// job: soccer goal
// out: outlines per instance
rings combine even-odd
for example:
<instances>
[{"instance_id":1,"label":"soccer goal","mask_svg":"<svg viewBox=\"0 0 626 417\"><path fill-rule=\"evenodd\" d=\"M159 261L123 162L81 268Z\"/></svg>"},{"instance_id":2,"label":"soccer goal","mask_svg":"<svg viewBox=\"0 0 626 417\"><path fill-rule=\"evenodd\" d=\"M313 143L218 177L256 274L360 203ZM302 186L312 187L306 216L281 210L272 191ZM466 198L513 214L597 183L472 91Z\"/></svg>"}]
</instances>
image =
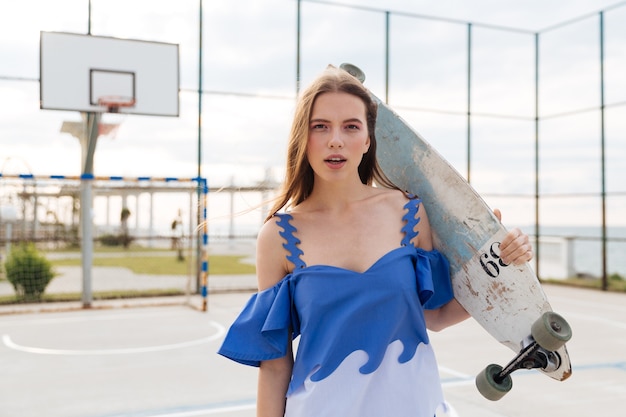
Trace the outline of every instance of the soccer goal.
<instances>
[{"instance_id":1,"label":"soccer goal","mask_svg":"<svg viewBox=\"0 0 626 417\"><path fill-rule=\"evenodd\" d=\"M90 255L92 267L90 286L94 299L182 295L190 302L199 297L200 308L206 311L208 270L208 234L206 218L207 188L206 181L201 178L149 177L90 177L15 175L0 175L0 255L2 265L0 279L0 297L15 297L16 302L73 299L85 291L84 270L81 266L81 258ZM82 225L80 221L80 186L83 181L91 181L93 214L91 224ZM93 253L82 253L81 227L92 227Z\"/></svg>"}]
</instances>

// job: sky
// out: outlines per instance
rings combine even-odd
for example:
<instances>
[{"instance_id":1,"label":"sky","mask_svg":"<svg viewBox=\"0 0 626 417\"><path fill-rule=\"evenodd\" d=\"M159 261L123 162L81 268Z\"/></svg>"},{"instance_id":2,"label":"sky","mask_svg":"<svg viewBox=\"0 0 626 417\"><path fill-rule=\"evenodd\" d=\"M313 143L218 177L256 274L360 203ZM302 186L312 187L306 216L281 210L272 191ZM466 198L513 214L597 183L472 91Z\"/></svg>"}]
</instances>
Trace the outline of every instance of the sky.
<instances>
[{"instance_id":1,"label":"sky","mask_svg":"<svg viewBox=\"0 0 626 417\"><path fill-rule=\"evenodd\" d=\"M605 9L605 81L606 189L615 195L608 200L607 214L610 225L626 225L626 175L622 160L626 160L626 43L626 2L603 0L455 0L437 1L415 0L346 0L324 2L302 1L300 85L304 86L327 65L350 61L366 71L366 86L381 98L385 95L385 11L390 11L389 54L389 103L464 175L467 171L467 44L468 24L472 23L471 124L471 176L474 187L514 225L528 225L534 221L534 149L535 33L540 33L540 190L547 195L569 195L565 198L543 198L541 220L550 224L599 224L602 168L600 164L599 11ZM201 172L212 186L255 184L268 174L280 181L296 91L296 0L212 0L203 2L203 47ZM103 114L102 121L119 125L115 135L100 136L95 153L94 174L108 176L193 177L197 175L198 143L199 0L91 0L91 35L176 44L179 49L179 115L175 117ZM81 121L80 113L39 108L40 31L86 34L89 28L89 0L0 0L0 169L4 174L77 175L81 172L79 140L60 130L63 123ZM252 197L238 196L237 211L257 204Z\"/></svg>"}]
</instances>

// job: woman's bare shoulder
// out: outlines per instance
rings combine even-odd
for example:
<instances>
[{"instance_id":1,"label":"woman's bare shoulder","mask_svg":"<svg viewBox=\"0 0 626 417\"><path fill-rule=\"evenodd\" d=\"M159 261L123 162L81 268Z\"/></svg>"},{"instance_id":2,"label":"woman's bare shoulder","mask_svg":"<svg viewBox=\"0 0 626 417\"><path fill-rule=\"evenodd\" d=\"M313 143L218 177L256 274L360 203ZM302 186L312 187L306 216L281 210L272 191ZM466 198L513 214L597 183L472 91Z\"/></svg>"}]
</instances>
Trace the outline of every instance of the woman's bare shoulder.
<instances>
[{"instance_id":1,"label":"woman's bare shoulder","mask_svg":"<svg viewBox=\"0 0 626 417\"><path fill-rule=\"evenodd\" d=\"M400 190L396 189L389 189L384 188L380 189L376 189L377 191L376 197L380 199L392 207L400 210L404 208L406 204L412 197L408 194Z\"/></svg>"},{"instance_id":2,"label":"woman's bare shoulder","mask_svg":"<svg viewBox=\"0 0 626 417\"><path fill-rule=\"evenodd\" d=\"M416 205L415 215L416 223L415 230L418 232L416 238L412 241L416 246L426 250L432 250L432 237L429 219L425 208L421 200L418 196L397 190L390 190L387 196L387 200L395 208L401 208L403 217L407 212L406 208L409 201Z\"/></svg>"},{"instance_id":3,"label":"woman's bare shoulder","mask_svg":"<svg viewBox=\"0 0 626 417\"><path fill-rule=\"evenodd\" d=\"M274 216L264 223L259 232L256 245L256 266L259 291L271 287L280 281L288 272L286 257L286 251L283 246L284 240L280 233L283 229L278 223L280 217Z\"/></svg>"}]
</instances>

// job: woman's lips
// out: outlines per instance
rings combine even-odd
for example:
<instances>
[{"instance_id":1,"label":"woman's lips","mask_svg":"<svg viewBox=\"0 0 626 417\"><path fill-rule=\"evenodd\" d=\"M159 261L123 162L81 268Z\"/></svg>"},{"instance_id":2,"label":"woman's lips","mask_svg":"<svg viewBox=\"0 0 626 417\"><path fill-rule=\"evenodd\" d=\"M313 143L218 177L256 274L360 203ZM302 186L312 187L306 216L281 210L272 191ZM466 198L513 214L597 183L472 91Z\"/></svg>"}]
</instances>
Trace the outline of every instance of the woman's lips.
<instances>
[{"instance_id":1,"label":"woman's lips","mask_svg":"<svg viewBox=\"0 0 626 417\"><path fill-rule=\"evenodd\" d=\"M345 164L346 160L346 158L340 155L331 155L324 160L326 164L332 168L339 168Z\"/></svg>"}]
</instances>

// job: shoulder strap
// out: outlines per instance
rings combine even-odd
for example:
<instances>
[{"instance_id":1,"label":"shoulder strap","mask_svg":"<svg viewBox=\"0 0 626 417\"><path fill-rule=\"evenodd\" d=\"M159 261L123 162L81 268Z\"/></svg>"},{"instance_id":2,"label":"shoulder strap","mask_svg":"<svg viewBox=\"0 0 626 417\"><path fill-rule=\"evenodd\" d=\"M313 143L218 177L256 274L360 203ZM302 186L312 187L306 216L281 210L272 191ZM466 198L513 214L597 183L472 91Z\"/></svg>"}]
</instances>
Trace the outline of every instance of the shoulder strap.
<instances>
[{"instance_id":1,"label":"shoulder strap","mask_svg":"<svg viewBox=\"0 0 626 417\"><path fill-rule=\"evenodd\" d=\"M407 211L403 217L404 225L401 230L403 233L403 238L401 242L402 246L408 246L413 239L417 236L419 232L415 231L415 226L419 223L420 219L418 215L419 208L421 204L421 200L413 195L408 195L409 199L403 208Z\"/></svg>"},{"instance_id":2,"label":"shoulder strap","mask_svg":"<svg viewBox=\"0 0 626 417\"><path fill-rule=\"evenodd\" d=\"M277 213L276 215L280 220L276 223L284 230L278 233L287 242L282 245L288 252L287 260L294 264L296 269L299 268L304 268L306 265L300 257L304 252L298 247L300 241L294 234L297 230L290 222L292 218L291 214L281 213Z\"/></svg>"}]
</instances>

